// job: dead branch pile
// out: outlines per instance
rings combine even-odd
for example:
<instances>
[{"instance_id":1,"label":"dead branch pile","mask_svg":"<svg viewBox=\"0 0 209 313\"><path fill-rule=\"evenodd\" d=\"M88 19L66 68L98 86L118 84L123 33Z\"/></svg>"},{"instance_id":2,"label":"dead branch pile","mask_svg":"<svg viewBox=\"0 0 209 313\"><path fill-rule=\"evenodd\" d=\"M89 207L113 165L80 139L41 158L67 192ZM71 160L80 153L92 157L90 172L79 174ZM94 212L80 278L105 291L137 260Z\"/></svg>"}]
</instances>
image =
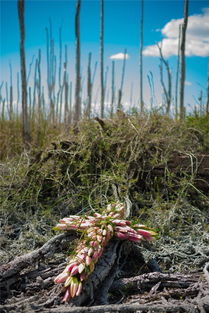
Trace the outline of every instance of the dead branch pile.
<instances>
[{"instance_id":1,"label":"dead branch pile","mask_svg":"<svg viewBox=\"0 0 209 313\"><path fill-rule=\"evenodd\" d=\"M65 305L61 302L63 290L61 286L54 285L53 280L58 273L64 269L66 263L64 258L58 252L66 249L66 243L74 237L67 233L56 236L50 240L40 248L30 253L16 258L7 264L1 265L0 283L2 299L2 303L0 307L0 312L4 313L11 312L55 312L67 313L74 312L163 312L199 312L204 313L208 312L209 306L209 279L208 264L205 265L204 272L198 272L189 274L173 273L149 272L153 269L144 260L143 256L137 246L126 242L112 241L107 248L103 256L97 265L95 270L89 278L81 295ZM138 275L134 274L138 271Z\"/></svg>"}]
</instances>

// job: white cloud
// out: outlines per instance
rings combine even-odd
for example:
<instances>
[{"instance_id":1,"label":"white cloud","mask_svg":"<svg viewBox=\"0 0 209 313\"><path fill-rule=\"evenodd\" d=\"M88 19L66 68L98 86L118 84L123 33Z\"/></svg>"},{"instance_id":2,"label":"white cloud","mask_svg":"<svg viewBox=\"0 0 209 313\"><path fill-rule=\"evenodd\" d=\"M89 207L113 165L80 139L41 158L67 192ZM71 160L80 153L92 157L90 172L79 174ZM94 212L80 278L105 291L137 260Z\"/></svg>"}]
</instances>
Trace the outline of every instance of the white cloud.
<instances>
[{"instance_id":1,"label":"white cloud","mask_svg":"<svg viewBox=\"0 0 209 313\"><path fill-rule=\"evenodd\" d=\"M185 85L187 86L191 86L193 84L189 81L185 81Z\"/></svg>"},{"instance_id":2,"label":"white cloud","mask_svg":"<svg viewBox=\"0 0 209 313\"><path fill-rule=\"evenodd\" d=\"M115 54L111 56L110 55L110 59L115 60L123 60L125 56L125 59L129 59L129 55L126 53L127 54L121 53L117 53L119 54Z\"/></svg>"},{"instance_id":3,"label":"white cloud","mask_svg":"<svg viewBox=\"0 0 209 313\"><path fill-rule=\"evenodd\" d=\"M186 56L199 56L204 57L209 56L209 8L204 8L202 14L196 15L192 15L188 17L188 24L186 36ZM162 51L164 56L168 57L172 55L177 55L178 51L178 41L179 25L183 23L183 18L181 19L174 19L168 22L161 30L161 34L165 37L157 44L162 45ZM143 54L146 56L159 56L159 48L155 45L151 45L144 48Z\"/></svg>"}]
</instances>

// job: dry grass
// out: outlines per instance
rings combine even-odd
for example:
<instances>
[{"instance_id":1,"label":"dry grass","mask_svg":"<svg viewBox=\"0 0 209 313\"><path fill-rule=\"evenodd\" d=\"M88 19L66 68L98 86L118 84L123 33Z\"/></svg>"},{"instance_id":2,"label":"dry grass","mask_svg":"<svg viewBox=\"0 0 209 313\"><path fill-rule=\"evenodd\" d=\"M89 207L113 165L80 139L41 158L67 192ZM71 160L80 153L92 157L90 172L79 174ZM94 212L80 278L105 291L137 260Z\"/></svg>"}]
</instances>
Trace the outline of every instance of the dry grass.
<instances>
[{"instance_id":1,"label":"dry grass","mask_svg":"<svg viewBox=\"0 0 209 313\"><path fill-rule=\"evenodd\" d=\"M52 128L47 125L43 126L41 141L37 141L37 133L34 126L33 142L31 151L23 152L20 136L14 136L14 130L20 134L21 130L18 123L4 129L1 139L5 147L2 156L5 160L0 163L0 197L2 232L1 237L2 248L0 257L6 261L12 258L14 254L19 254L39 246L53 234L51 228L61 216L93 210L98 210L109 202L118 197L122 200L128 195L133 204L132 218L139 218L158 230L161 235L155 246L155 255L163 267L175 270L180 267L185 268L194 262L194 254L198 259L198 266L208 254L207 246L208 232L206 225L209 221L208 213L209 203L208 197L201 192L195 194L195 202L191 192L195 171L178 174L171 172L168 168L168 162L176 152L191 156L206 150L207 144L206 138L207 128L196 127L191 119L183 122L175 121L167 117L154 114L146 116L126 116L120 113L111 120L107 120L103 123L99 120L82 121L76 128L72 128L64 131L63 126ZM166 169L161 177L157 177L152 174L153 169L160 166ZM13 134L6 142L6 129ZM195 203L198 197L198 208ZM12 248L13 255L9 254Z\"/></svg>"}]
</instances>

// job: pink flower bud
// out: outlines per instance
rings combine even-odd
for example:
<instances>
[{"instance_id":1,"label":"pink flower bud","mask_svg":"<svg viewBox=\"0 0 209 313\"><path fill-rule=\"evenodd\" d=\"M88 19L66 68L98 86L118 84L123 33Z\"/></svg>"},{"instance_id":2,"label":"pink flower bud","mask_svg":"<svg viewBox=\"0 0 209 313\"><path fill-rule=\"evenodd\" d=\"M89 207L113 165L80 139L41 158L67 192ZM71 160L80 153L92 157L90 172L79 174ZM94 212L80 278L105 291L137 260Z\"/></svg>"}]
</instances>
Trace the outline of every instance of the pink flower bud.
<instances>
[{"instance_id":1,"label":"pink flower bud","mask_svg":"<svg viewBox=\"0 0 209 313\"><path fill-rule=\"evenodd\" d=\"M78 273L81 274L85 268L85 266L82 262L78 267Z\"/></svg>"},{"instance_id":2,"label":"pink flower bud","mask_svg":"<svg viewBox=\"0 0 209 313\"><path fill-rule=\"evenodd\" d=\"M117 232L115 234L118 238L123 239L128 239L128 237L127 233Z\"/></svg>"},{"instance_id":3,"label":"pink flower bud","mask_svg":"<svg viewBox=\"0 0 209 313\"><path fill-rule=\"evenodd\" d=\"M77 257L79 259L82 261L84 261L86 257L86 252L85 254L81 253L83 254L78 254Z\"/></svg>"},{"instance_id":4,"label":"pink flower bud","mask_svg":"<svg viewBox=\"0 0 209 313\"><path fill-rule=\"evenodd\" d=\"M111 224L108 224L107 227L110 232L113 233L113 228Z\"/></svg>"},{"instance_id":5,"label":"pink flower bud","mask_svg":"<svg viewBox=\"0 0 209 313\"><path fill-rule=\"evenodd\" d=\"M98 218L102 218L102 215L98 213L94 213L93 215Z\"/></svg>"},{"instance_id":6,"label":"pink flower bud","mask_svg":"<svg viewBox=\"0 0 209 313\"><path fill-rule=\"evenodd\" d=\"M65 270L68 272L71 272L72 268L77 265L77 262L72 262L74 263L70 263L70 264L66 266Z\"/></svg>"},{"instance_id":7,"label":"pink flower bud","mask_svg":"<svg viewBox=\"0 0 209 313\"><path fill-rule=\"evenodd\" d=\"M70 288L67 288L65 294L63 298L63 302L67 302L71 297L70 292Z\"/></svg>"},{"instance_id":8,"label":"pink flower bud","mask_svg":"<svg viewBox=\"0 0 209 313\"><path fill-rule=\"evenodd\" d=\"M71 283L72 281L72 277L68 277L65 282L64 287L68 287Z\"/></svg>"},{"instance_id":9,"label":"pink flower bud","mask_svg":"<svg viewBox=\"0 0 209 313\"><path fill-rule=\"evenodd\" d=\"M97 240L99 243L102 242L103 237L101 235L97 235Z\"/></svg>"},{"instance_id":10,"label":"pink flower bud","mask_svg":"<svg viewBox=\"0 0 209 313\"><path fill-rule=\"evenodd\" d=\"M113 223L119 226L126 226L126 224L127 226L126 221L117 219L113 219L115 220L112 220L112 224Z\"/></svg>"},{"instance_id":11,"label":"pink flower bud","mask_svg":"<svg viewBox=\"0 0 209 313\"><path fill-rule=\"evenodd\" d=\"M93 248L90 248L88 251L88 256L92 256L92 255L94 252Z\"/></svg>"},{"instance_id":12,"label":"pink flower bud","mask_svg":"<svg viewBox=\"0 0 209 313\"><path fill-rule=\"evenodd\" d=\"M75 297L78 287L78 286L79 285L74 282L72 282L70 286L70 293L72 298Z\"/></svg>"},{"instance_id":13,"label":"pink flower bud","mask_svg":"<svg viewBox=\"0 0 209 313\"><path fill-rule=\"evenodd\" d=\"M127 238L132 241L137 242L141 241L143 238L142 236L138 235L131 235Z\"/></svg>"},{"instance_id":14,"label":"pink flower bud","mask_svg":"<svg viewBox=\"0 0 209 313\"><path fill-rule=\"evenodd\" d=\"M65 224L57 224L56 227L57 229L62 230L67 230L67 225Z\"/></svg>"},{"instance_id":15,"label":"pink flower bud","mask_svg":"<svg viewBox=\"0 0 209 313\"><path fill-rule=\"evenodd\" d=\"M99 246L98 245L98 242L96 241L91 241L90 244L90 246L95 247Z\"/></svg>"},{"instance_id":16,"label":"pink flower bud","mask_svg":"<svg viewBox=\"0 0 209 313\"><path fill-rule=\"evenodd\" d=\"M92 257L93 261L94 260L98 258L98 251L94 251L94 253Z\"/></svg>"},{"instance_id":17,"label":"pink flower bud","mask_svg":"<svg viewBox=\"0 0 209 313\"><path fill-rule=\"evenodd\" d=\"M85 280L87 276L85 272L82 272L80 275L80 279L81 281Z\"/></svg>"},{"instance_id":18,"label":"pink flower bud","mask_svg":"<svg viewBox=\"0 0 209 313\"><path fill-rule=\"evenodd\" d=\"M72 268L71 272L71 276L76 275L78 272L78 266L76 265Z\"/></svg>"},{"instance_id":19,"label":"pink flower bud","mask_svg":"<svg viewBox=\"0 0 209 313\"><path fill-rule=\"evenodd\" d=\"M82 288L82 283L80 282L77 289L76 296L79 296L81 292Z\"/></svg>"},{"instance_id":20,"label":"pink flower bud","mask_svg":"<svg viewBox=\"0 0 209 313\"><path fill-rule=\"evenodd\" d=\"M54 280L55 283L62 283L66 281L66 280L69 276L69 274L67 272L63 272L57 276Z\"/></svg>"},{"instance_id":21,"label":"pink flower bud","mask_svg":"<svg viewBox=\"0 0 209 313\"><path fill-rule=\"evenodd\" d=\"M86 259L86 265L89 266L92 261L91 256L90 258L87 254Z\"/></svg>"},{"instance_id":22,"label":"pink flower bud","mask_svg":"<svg viewBox=\"0 0 209 313\"><path fill-rule=\"evenodd\" d=\"M138 231L137 229L137 233L142 236L145 240L152 240L153 238L152 239L152 234L156 234L154 232L143 230L139 229Z\"/></svg>"},{"instance_id":23,"label":"pink flower bud","mask_svg":"<svg viewBox=\"0 0 209 313\"><path fill-rule=\"evenodd\" d=\"M115 218L116 219L121 217L122 216L118 213L116 213L112 215L114 219Z\"/></svg>"}]
</instances>

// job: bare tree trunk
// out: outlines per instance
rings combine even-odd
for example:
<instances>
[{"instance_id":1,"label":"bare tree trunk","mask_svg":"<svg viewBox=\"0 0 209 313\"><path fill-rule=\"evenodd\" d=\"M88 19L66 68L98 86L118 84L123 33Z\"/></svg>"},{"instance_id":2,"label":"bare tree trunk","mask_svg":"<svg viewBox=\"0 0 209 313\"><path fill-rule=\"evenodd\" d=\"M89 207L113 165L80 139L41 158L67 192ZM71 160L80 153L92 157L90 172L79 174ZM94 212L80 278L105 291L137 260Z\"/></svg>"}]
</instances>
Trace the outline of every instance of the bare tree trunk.
<instances>
[{"instance_id":1,"label":"bare tree trunk","mask_svg":"<svg viewBox=\"0 0 209 313\"><path fill-rule=\"evenodd\" d=\"M23 132L22 130L23 137L23 141L26 146L30 143L30 132L28 116L27 99L27 91L26 70L25 57L24 42L25 38L24 19L24 0L18 0L18 15L19 19L20 35L20 52L21 70L22 90L22 106L23 126Z\"/></svg>"},{"instance_id":2,"label":"bare tree trunk","mask_svg":"<svg viewBox=\"0 0 209 313\"><path fill-rule=\"evenodd\" d=\"M37 82L37 71L38 63L37 58L35 63L34 78L34 82L33 97L33 105L31 113L32 113L32 120L33 118L35 113L36 99Z\"/></svg>"},{"instance_id":3,"label":"bare tree trunk","mask_svg":"<svg viewBox=\"0 0 209 313\"><path fill-rule=\"evenodd\" d=\"M111 110L110 114L112 118L113 114L114 107L115 95L115 62L113 59L112 64L112 83L111 90L112 88L111 103Z\"/></svg>"},{"instance_id":4,"label":"bare tree trunk","mask_svg":"<svg viewBox=\"0 0 209 313\"><path fill-rule=\"evenodd\" d=\"M57 93L56 106L56 119L59 120L59 107L61 99L60 100L62 85L61 79L62 73L62 27L60 27L59 30L59 72L58 76L59 75L58 79L59 83L59 89Z\"/></svg>"},{"instance_id":5,"label":"bare tree trunk","mask_svg":"<svg viewBox=\"0 0 209 313\"><path fill-rule=\"evenodd\" d=\"M185 115L184 96L185 75L185 51L186 37L186 33L188 21L188 0L184 0L184 21L182 27L181 37L180 54L180 119L183 119Z\"/></svg>"},{"instance_id":6,"label":"bare tree trunk","mask_svg":"<svg viewBox=\"0 0 209 313\"><path fill-rule=\"evenodd\" d=\"M144 12L144 0L141 0L141 6L140 23L140 111L143 112L144 110L143 92L143 58L142 54L143 50L143 34Z\"/></svg>"},{"instance_id":7,"label":"bare tree trunk","mask_svg":"<svg viewBox=\"0 0 209 313\"><path fill-rule=\"evenodd\" d=\"M121 104L122 99L123 85L124 84L125 72L126 59L127 55L127 51L125 48L124 55L123 64L122 73L121 80L121 84L118 95L118 110L121 110L122 108L122 102Z\"/></svg>"},{"instance_id":8,"label":"bare tree trunk","mask_svg":"<svg viewBox=\"0 0 209 313\"><path fill-rule=\"evenodd\" d=\"M4 83L3 81L0 86L0 106L2 103L1 110L1 119L4 120L4 116L5 102L5 97L3 100L2 94L2 90Z\"/></svg>"},{"instance_id":9,"label":"bare tree trunk","mask_svg":"<svg viewBox=\"0 0 209 313\"><path fill-rule=\"evenodd\" d=\"M9 115L9 119L12 120L13 116L13 93L12 78L12 68L11 63L9 64L10 70L10 100Z\"/></svg>"},{"instance_id":10,"label":"bare tree trunk","mask_svg":"<svg viewBox=\"0 0 209 313\"><path fill-rule=\"evenodd\" d=\"M40 119L41 109L41 50L39 49L38 53L37 68L38 78L37 83L38 99L38 114Z\"/></svg>"},{"instance_id":11,"label":"bare tree trunk","mask_svg":"<svg viewBox=\"0 0 209 313\"><path fill-rule=\"evenodd\" d=\"M104 116L104 61L103 63L104 57L104 0L100 0L100 85L101 91L100 89L101 95L101 118L105 117Z\"/></svg>"},{"instance_id":12,"label":"bare tree trunk","mask_svg":"<svg viewBox=\"0 0 209 313\"><path fill-rule=\"evenodd\" d=\"M92 87L91 70L91 53L89 53L88 64L88 69L87 74L88 78L86 79L88 79L87 84L87 113L86 112L87 118L90 118L91 114L91 110L92 94Z\"/></svg>"},{"instance_id":13,"label":"bare tree trunk","mask_svg":"<svg viewBox=\"0 0 209 313\"><path fill-rule=\"evenodd\" d=\"M206 109L206 114L209 114L209 60L208 63L208 79L207 94Z\"/></svg>"},{"instance_id":14,"label":"bare tree trunk","mask_svg":"<svg viewBox=\"0 0 209 313\"><path fill-rule=\"evenodd\" d=\"M166 107L166 114L168 114L170 113L171 101L171 97L172 89L171 91L172 86L171 81L171 73L170 68L168 63L164 58L162 52L162 48L158 45L157 45L159 49L160 57L161 62L162 64L160 64L160 72L161 82L166 99L167 104ZM167 89L166 89L163 78L163 68L162 63L163 64L165 65L167 73L168 86Z\"/></svg>"},{"instance_id":15,"label":"bare tree trunk","mask_svg":"<svg viewBox=\"0 0 209 313\"><path fill-rule=\"evenodd\" d=\"M69 116L68 98L68 94L69 88L68 83L67 66L68 62L67 53L67 45L65 45L65 54L64 71L64 82L63 82L65 93L65 101L64 118L64 122L66 126L68 124Z\"/></svg>"},{"instance_id":16,"label":"bare tree trunk","mask_svg":"<svg viewBox=\"0 0 209 313\"><path fill-rule=\"evenodd\" d=\"M71 125L72 121L72 82L71 80L69 87L69 117L68 124Z\"/></svg>"},{"instance_id":17,"label":"bare tree trunk","mask_svg":"<svg viewBox=\"0 0 209 313\"><path fill-rule=\"evenodd\" d=\"M5 94L6 92L5 96L6 100L5 98L7 107L8 114L9 116L9 101L8 88L8 84L6 81L5 86Z\"/></svg>"},{"instance_id":18,"label":"bare tree trunk","mask_svg":"<svg viewBox=\"0 0 209 313\"><path fill-rule=\"evenodd\" d=\"M81 0L77 0L76 9L75 25L76 45L76 77L75 96L75 110L74 121L77 123L81 116L81 86L80 67L80 14Z\"/></svg>"},{"instance_id":19,"label":"bare tree trunk","mask_svg":"<svg viewBox=\"0 0 209 313\"><path fill-rule=\"evenodd\" d=\"M20 95L19 82L19 72L17 72L17 112L16 110L17 114L18 117L18 110L19 112L18 108L20 99Z\"/></svg>"},{"instance_id":20,"label":"bare tree trunk","mask_svg":"<svg viewBox=\"0 0 209 313\"><path fill-rule=\"evenodd\" d=\"M178 114L178 91L179 77L179 73L180 57L180 50L181 34L181 29L182 25L179 25L179 29L178 44L178 54L177 59L176 72L176 76L175 93L175 116L177 120Z\"/></svg>"},{"instance_id":21,"label":"bare tree trunk","mask_svg":"<svg viewBox=\"0 0 209 313\"><path fill-rule=\"evenodd\" d=\"M31 90L31 86L29 86L29 115L31 119L32 113L32 97Z\"/></svg>"},{"instance_id":22,"label":"bare tree trunk","mask_svg":"<svg viewBox=\"0 0 209 313\"><path fill-rule=\"evenodd\" d=\"M51 20L49 20L49 28L50 29L46 28L46 33L47 53L47 75L48 95L50 104L50 108L49 117L51 122L54 123L55 121L55 99L54 92L56 73L56 57L54 54L54 41L52 37L52 27Z\"/></svg>"}]
</instances>

